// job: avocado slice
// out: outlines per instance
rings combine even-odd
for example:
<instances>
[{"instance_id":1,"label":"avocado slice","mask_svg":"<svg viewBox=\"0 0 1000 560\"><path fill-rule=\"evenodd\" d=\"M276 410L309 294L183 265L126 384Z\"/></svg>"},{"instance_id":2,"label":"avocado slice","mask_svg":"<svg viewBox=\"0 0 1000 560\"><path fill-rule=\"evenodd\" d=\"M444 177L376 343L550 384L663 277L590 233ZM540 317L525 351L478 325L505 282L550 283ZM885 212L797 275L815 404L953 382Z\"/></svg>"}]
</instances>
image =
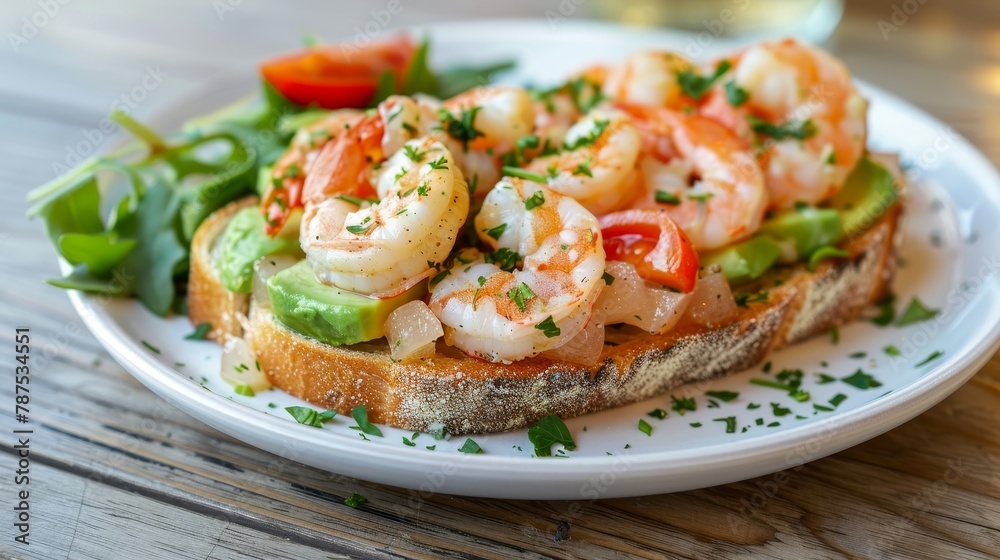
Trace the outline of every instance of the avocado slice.
<instances>
[{"instance_id":1,"label":"avocado slice","mask_svg":"<svg viewBox=\"0 0 1000 560\"><path fill-rule=\"evenodd\" d=\"M841 212L841 217L844 234L851 237L868 229L890 207L897 201L898 197L894 178L888 170L874 162L869 157L864 157L855 169L848 177L843 187L829 202L830 207Z\"/></svg>"},{"instance_id":2,"label":"avocado slice","mask_svg":"<svg viewBox=\"0 0 1000 560\"><path fill-rule=\"evenodd\" d=\"M716 252L705 255L701 260L702 266L707 267L714 264L719 265L727 279L732 283L737 283L757 278L766 272L778 259L782 253L781 246L771 237L764 235L756 235L747 240Z\"/></svg>"},{"instance_id":3,"label":"avocado slice","mask_svg":"<svg viewBox=\"0 0 1000 560\"><path fill-rule=\"evenodd\" d=\"M271 238L264 231L264 219L257 206L241 209L230 221L215 248L215 267L225 288L234 292L250 292L252 287L253 265L255 261L264 256L274 254L301 254L298 236L299 219L290 219L278 236ZM293 217L301 216L301 212L296 212Z\"/></svg>"},{"instance_id":4,"label":"avocado slice","mask_svg":"<svg viewBox=\"0 0 1000 560\"><path fill-rule=\"evenodd\" d=\"M421 282L401 295L386 299L375 299L324 284L317 279L310 264L306 261L302 261L276 274L268 281L267 286L276 318L285 326L303 335L333 346L349 345L383 337L384 333L383 325L389 314L401 305L423 297L427 290L427 282Z\"/></svg>"},{"instance_id":5,"label":"avocado slice","mask_svg":"<svg viewBox=\"0 0 1000 560\"><path fill-rule=\"evenodd\" d=\"M761 234L770 236L777 240L787 240L792 242L795 246L798 258L809 256L812 252L821 247L835 244L841 238L842 232L840 213L836 210L810 207L804 207L783 211L778 213L764 222L758 231Z\"/></svg>"}]
</instances>

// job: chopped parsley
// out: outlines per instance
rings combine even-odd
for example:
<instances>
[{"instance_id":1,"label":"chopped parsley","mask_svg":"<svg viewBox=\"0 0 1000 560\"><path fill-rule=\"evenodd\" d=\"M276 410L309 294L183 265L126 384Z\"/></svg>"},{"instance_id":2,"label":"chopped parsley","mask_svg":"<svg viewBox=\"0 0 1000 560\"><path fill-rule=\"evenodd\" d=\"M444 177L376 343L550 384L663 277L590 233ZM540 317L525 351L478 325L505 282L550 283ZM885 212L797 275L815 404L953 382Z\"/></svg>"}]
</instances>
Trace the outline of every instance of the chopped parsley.
<instances>
[{"instance_id":1,"label":"chopped parsley","mask_svg":"<svg viewBox=\"0 0 1000 560\"><path fill-rule=\"evenodd\" d=\"M772 408L772 412L774 416L779 417L785 416L793 412L788 408L782 407L779 403L771 402L770 404Z\"/></svg>"},{"instance_id":2,"label":"chopped parsley","mask_svg":"<svg viewBox=\"0 0 1000 560\"><path fill-rule=\"evenodd\" d=\"M356 493L352 493L351 495L344 500L344 504L350 507L358 509L369 501L366 498L360 494Z\"/></svg>"},{"instance_id":3,"label":"chopped parsley","mask_svg":"<svg viewBox=\"0 0 1000 560\"><path fill-rule=\"evenodd\" d=\"M915 367L920 367L929 363L934 360L935 360L943 355L943 351L935 351L925 359L916 365Z\"/></svg>"},{"instance_id":4,"label":"chopped parsley","mask_svg":"<svg viewBox=\"0 0 1000 560\"><path fill-rule=\"evenodd\" d=\"M660 408L657 408L647 414L647 416L654 418L660 419L661 420L665 419L668 415L667 411Z\"/></svg>"},{"instance_id":5,"label":"chopped parsley","mask_svg":"<svg viewBox=\"0 0 1000 560\"><path fill-rule=\"evenodd\" d=\"M866 352L856 352L849 355L849 358L856 359L862 359L868 356Z\"/></svg>"},{"instance_id":6,"label":"chopped parsley","mask_svg":"<svg viewBox=\"0 0 1000 560\"><path fill-rule=\"evenodd\" d=\"M679 399L671 394L671 409L683 416L687 410L693 412L697 410L697 407L695 399L691 397L683 397Z\"/></svg>"},{"instance_id":7,"label":"chopped parsley","mask_svg":"<svg viewBox=\"0 0 1000 560\"><path fill-rule=\"evenodd\" d=\"M153 352L157 354L161 353L160 349L159 349L148 342L149 341L142 340L141 343L148 349Z\"/></svg>"},{"instance_id":8,"label":"chopped parsley","mask_svg":"<svg viewBox=\"0 0 1000 560\"><path fill-rule=\"evenodd\" d=\"M818 384L827 384L836 381L835 377L825 373L818 373L819 379Z\"/></svg>"},{"instance_id":9,"label":"chopped parsley","mask_svg":"<svg viewBox=\"0 0 1000 560\"><path fill-rule=\"evenodd\" d=\"M721 77L729 71L731 67L731 63L726 60L722 60L716 67L713 73L708 76L701 76L693 69L687 69L677 73L677 81L684 93L693 99L697 100L704 96Z\"/></svg>"},{"instance_id":10,"label":"chopped parsley","mask_svg":"<svg viewBox=\"0 0 1000 560\"><path fill-rule=\"evenodd\" d=\"M695 423L690 423L689 425L694 428L698 428L702 427L702 424L699 422L693 422Z\"/></svg>"},{"instance_id":11,"label":"chopped parsley","mask_svg":"<svg viewBox=\"0 0 1000 560\"><path fill-rule=\"evenodd\" d=\"M737 294L734 299L739 307L748 307L749 303L767 302L768 298L768 291L765 290L754 294L745 293Z\"/></svg>"},{"instance_id":12,"label":"chopped parsley","mask_svg":"<svg viewBox=\"0 0 1000 560\"><path fill-rule=\"evenodd\" d=\"M393 183L399 182L401 178L402 178L409 172L405 168L401 168L396 174L393 179ZM406 193L404 193L404 197L409 192L409 191Z\"/></svg>"},{"instance_id":13,"label":"chopped parsley","mask_svg":"<svg viewBox=\"0 0 1000 560\"><path fill-rule=\"evenodd\" d=\"M847 399L847 396L841 393L839 393L829 400L829 403L834 407L839 406L843 401Z\"/></svg>"},{"instance_id":14,"label":"chopped parsley","mask_svg":"<svg viewBox=\"0 0 1000 560\"><path fill-rule=\"evenodd\" d=\"M771 372L772 368L772 363L771 361L767 361L762 368L762 371L766 374Z\"/></svg>"},{"instance_id":15,"label":"chopped parsley","mask_svg":"<svg viewBox=\"0 0 1000 560\"><path fill-rule=\"evenodd\" d=\"M778 140L782 140L790 138L798 140L805 140L815 135L818 131L816 125L809 119L800 122L790 121L780 125L774 124L752 116L748 116L747 119L753 131L760 136L766 136Z\"/></svg>"},{"instance_id":16,"label":"chopped parsley","mask_svg":"<svg viewBox=\"0 0 1000 560\"><path fill-rule=\"evenodd\" d=\"M756 409L760 408L761 405L757 403L752 403L752 402L747 405L747 409L750 410Z\"/></svg>"},{"instance_id":17,"label":"chopped parsley","mask_svg":"<svg viewBox=\"0 0 1000 560\"><path fill-rule=\"evenodd\" d=\"M896 324L901 327L931 319L939 314L939 310L930 309L920 302L918 298L914 297L905 310L900 316Z\"/></svg>"},{"instance_id":18,"label":"chopped parsley","mask_svg":"<svg viewBox=\"0 0 1000 560\"><path fill-rule=\"evenodd\" d=\"M866 390L864 389L875 388L882 386L882 383L877 380L871 375L864 372L860 368L856 372L849 376L840 379L842 381L859 389Z\"/></svg>"},{"instance_id":19,"label":"chopped parsley","mask_svg":"<svg viewBox=\"0 0 1000 560\"><path fill-rule=\"evenodd\" d=\"M830 331L831 344L835 345L839 344L840 339L839 328L836 326L831 326Z\"/></svg>"},{"instance_id":20,"label":"chopped parsley","mask_svg":"<svg viewBox=\"0 0 1000 560\"><path fill-rule=\"evenodd\" d=\"M680 198L673 194L667 191L661 190L655 190L655 201L659 203L667 204L672 205L679 205L681 202Z\"/></svg>"},{"instance_id":21,"label":"chopped parsley","mask_svg":"<svg viewBox=\"0 0 1000 560\"><path fill-rule=\"evenodd\" d=\"M443 121L443 129L451 136L462 143L463 150L467 152L469 142L473 141L475 138L485 136L483 132L474 127L474 122L476 114L481 110L481 107L477 106L469 109L463 109L459 118L455 118L453 114L446 110L441 110L440 115Z\"/></svg>"},{"instance_id":22,"label":"chopped parsley","mask_svg":"<svg viewBox=\"0 0 1000 560\"><path fill-rule=\"evenodd\" d=\"M502 173L506 176L515 177L542 184L546 184L548 179L545 175L517 167L504 165L501 169Z\"/></svg>"},{"instance_id":23,"label":"chopped parsley","mask_svg":"<svg viewBox=\"0 0 1000 560\"><path fill-rule=\"evenodd\" d=\"M427 163L432 169L436 170L440 170L442 169L446 170L449 168L445 165L449 162L444 156L442 156L436 160Z\"/></svg>"},{"instance_id":24,"label":"chopped parsley","mask_svg":"<svg viewBox=\"0 0 1000 560\"><path fill-rule=\"evenodd\" d=\"M515 302L521 312L524 312L526 308L526 300L536 296L534 293L526 283L522 282L521 284L510 289L507 293L508 297Z\"/></svg>"},{"instance_id":25,"label":"chopped parsley","mask_svg":"<svg viewBox=\"0 0 1000 560\"><path fill-rule=\"evenodd\" d=\"M572 172L573 176L580 175L585 175L592 178L593 174L590 167L591 161L589 157L587 160L579 164Z\"/></svg>"},{"instance_id":26,"label":"chopped parsley","mask_svg":"<svg viewBox=\"0 0 1000 560\"><path fill-rule=\"evenodd\" d=\"M831 412L835 409L827 406L814 403L813 406L814 410L821 412Z\"/></svg>"},{"instance_id":27,"label":"chopped parsley","mask_svg":"<svg viewBox=\"0 0 1000 560\"><path fill-rule=\"evenodd\" d=\"M749 99L749 92L736 84L735 81L731 80L724 85L725 93L729 104L734 107L738 107L744 104Z\"/></svg>"},{"instance_id":28,"label":"chopped parsley","mask_svg":"<svg viewBox=\"0 0 1000 560\"><path fill-rule=\"evenodd\" d=\"M334 198L341 200L360 206L364 203L377 203L379 199L371 198L363 198L347 195L339 195Z\"/></svg>"},{"instance_id":29,"label":"chopped parsley","mask_svg":"<svg viewBox=\"0 0 1000 560\"><path fill-rule=\"evenodd\" d=\"M719 399L724 402L730 402L734 400L739 397L739 393L730 391L707 391L705 394L710 397Z\"/></svg>"},{"instance_id":30,"label":"chopped parsley","mask_svg":"<svg viewBox=\"0 0 1000 560\"><path fill-rule=\"evenodd\" d=\"M531 210L537 207L542 205L545 201L544 194L541 190L535 192L532 196L526 199L524 203L526 210Z\"/></svg>"},{"instance_id":31,"label":"chopped parsley","mask_svg":"<svg viewBox=\"0 0 1000 560\"><path fill-rule=\"evenodd\" d=\"M429 186L427 182L425 182L417 187L417 192L419 197L427 196L429 193Z\"/></svg>"},{"instance_id":32,"label":"chopped parsley","mask_svg":"<svg viewBox=\"0 0 1000 560\"><path fill-rule=\"evenodd\" d=\"M602 275L602 278L607 286L608 286L612 285L615 280L614 276L605 271Z\"/></svg>"},{"instance_id":33,"label":"chopped parsley","mask_svg":"<svg viewBox=\"0 0 1000 560\"><path fill-rule=\"evenodd\" d=\"M430 445L425 447L425 449L432 451L434 451L436 448L436 444L432 445Z\"/></svg>"},{"instance_id":34,"label":"chopped parsley","mask_svg":"<svg viewBox=\"0 0 1000 560\"><path fill-rule=\"evenodd\" d=\"M255 393L252 387L248 385L242 384L234 387L234 392L240 395L250 397L254 397Z\"/></svg>"},{"instance_id":35,"label":"chopped parsley","mask_svg":"<svg viewBox=\"0 0 1000 560\"><path fill-rule=\"evenodd\" d=\"M499 239L503 234L506 231L507 225L506 223L502 223L492 228L483 229L482 231L495 240L499 240Z\"/></svg>"},{"instance_id":36,"label":"chopped parsley","mask_svg":"<svg viewBox=\"0 0 1000 560\"><path fill-rule=\"evenodd\" d=\"M594 125L588 134L577 138L570 143L565 143L565 148L568 150L574 150L593 145L600 137L611 122L608 120L600 120L594 121Z\"/></svg>"},{"instance_id":37,"label":"chopped parsley","mask_svg":"<svg viewBox=\"0 0 1000 560\"><path fill-rule=\"evenodd\" d=\"M542 330L547 338L552 338L559 335L561 331L556 325L551 315L549 317L535 326L535 329Z\"/></svg>"},{"instance_id":38,"label":"chopped parsley","mask_svg":"<svg viewBox=\"0 0 1000 560\"><path fill-rule=\"evenodd\" d=\"M726 433L736 433L736 416L729 416L729 417L713 419L713 421L718 422L724 422L726 425Z\"/></svg>"},{"instance_id":39,"label":"chopped parsley","mask_svg":"<svg viewBox=\"0 0 1000 560\"><path fill-rule=\"evenodd\" d=\"M688 194L687 197L690 200L701 202L705 202L714 196L714 193L704 193L700 194Z\"/></svg>"},{"instance_id":40,"label":"chopped parsley","mask_svg":"<svg viewBox=\"0 0 1000 560\"><path fill-rule=\"evenodd\" d=\"M644 433L648 436L651 436L652 426L643 419L639 419L638 424L638 430Z\"/></svg>"},{"instance_id":41,"label":"chopped parsley","mask_svg":"<svg viewBox=\"0 0 1000 560\"><path fill-rule=\"evenodd\" d=\"M353 408L351 412L351 416L358 424L356 428L365 434L374 436L383 437L383 435L380 429L369 421L366 405L360 405Z\"/></svg>"},{"instance_id":42,"label":"chopped parsley","mask_svg":"<svg viewBox=\"0 0 1000 560\"><path fill-rule=\"evenodd\" d=\"M346 226L346 230L350 233L358 235L367 232L375 224L371 223L367 223L371 218L365 218L366 223L356 225Z\"/></svg>"},{"instance_id":43,"label":"chopped parsley","mask_svg":"<svg viewBox=\"0 0 1000 560\"><path fill-rule=\"evenodd\" d=\"M432 289L434 287L450 274L450 270L446 269L439 272L430 280L429 285Z\"/></svg>"},{"instance_id":44,"label":"chopped parsley","mask_svg":"<svg viewBox=\"0 0 1000 560\"><path fill-rule=\"evenodd\" d=\"M515 270L517 263L522 258L518 253L506 248L500 248L493 252L484 254L484 260L497 265L502 270L508 272Z\"/></svg>"},{"instance_id":45,"label":"chopped parsley","mask_svg":"<svg viewBox=\"0 0 1000 560\"><path fill-rule=\"evenodd\" d=\"M193 332L184 337L187 340L205 340L212 327L211 323L203 322L198 325Z\"/></svg>"},{"instance_id":46,"label":"chopped parsley","mask_svg":"<svg viewBox=\"0 0 1000 560\"><path fill-rule=\"evenodd\" d=\"M535 455L539 457L548 457L552 455L551 446L558 443L571 452L576 449L576 444L564 422L558 416L550 415L543 418L534 426L528 429L528 438L534 447Z\"/></svg>"},{"instance_id":47,"label":"chopped parsley","mask_svg":"<svg viewBox=\"0 0 1000 560\"><path fill-rule=\"evenodd\" d=\"M328 410L321 412L308 407L297 406L285 407L285 409L298 423L313 427L320 428L324 422L331 420L337 415L336 410Z\"/></svg>"},{"instance_id":48,"label":"chopped parsley","mask_svg":"<svg viewBox=\"0 0 1000 560\"><path fill-rule=\"evenodd\" d=\"M896 357L902 355L898 348L893 345L887 345L883 350L885 354L892 357Z\"/></svg>"},{"instance_id":49,"label":"chopped parsley","mask_svg":"<svg viewBox=\"0 0 1000 560\"><path fill-rule=\"evenodd\" d=\"M404 154L413 162L418 162L422 160L429 150L421 151L413 145L407 144L403 146Z\"/></svg>"},{"instance_id":50,"label":"chopped parsley","mask_svg":"<svg viewBox=\"0 0 1000 560\"><path fill-rule=\"evenodd\" d=\"M879 326L887 326L893 323L895 316L895 310L894 306L896 297L890 293L875 304L879 310L879 314L871 318L871 322Z\"/></svg>"}]
</instances>

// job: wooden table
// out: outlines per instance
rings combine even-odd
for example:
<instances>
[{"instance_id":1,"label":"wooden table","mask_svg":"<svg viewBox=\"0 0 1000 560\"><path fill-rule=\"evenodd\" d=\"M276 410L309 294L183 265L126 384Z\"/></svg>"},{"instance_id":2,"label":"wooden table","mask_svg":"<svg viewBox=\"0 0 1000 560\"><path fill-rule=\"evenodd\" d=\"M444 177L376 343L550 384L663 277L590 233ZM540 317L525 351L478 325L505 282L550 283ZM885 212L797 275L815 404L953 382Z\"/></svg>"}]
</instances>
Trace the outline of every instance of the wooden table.
<instances>
[{"instance_id":1,"label":"wooden table","mask_svg":"<svg viewBox=\"0 0 1000 560\"><path fill-rule=\"evenodd\" d=\"M121 95L129 95L150 71L165 74L135 102L135 115L150 115L188 89L223 74L252 72L253 63L265 55L295 47L303 30L334 36L349 34L385 2L296 2L294 12L283 3L245 0L189 0L155 3L80 0L60 6L33 38L0 49L0 181L0 235L3 332L27 323L52 358L31 385L37 432L32 436L31 547L13 547L14 453L8 442L15 423L6 410L0 422L4 434L0 558L231 558L548 557L569 558L680 557L725 558L749 555L782 558L871 557L987 557L1000 554L1000 359L994 358L972 381L931 411L883 436L833 456L785 472L725 486L675 494L591 502L520 502L433 496L419 510L408 506L408 491L358 481L286 461L240 443L185 416L141 386L107 356L72 310L64 293L41 282L57 273L52 250L37 224L23 221L26 190L51 178L73 150L110 143L91 132ZM894 31L880 32L879 20L892 21L893 7L917 2L855 2L830 45L860 77L902 95L952 125L1000 165L1000 4L976 1L925 3ZM453 0L432 5L405 2L391 25L463 17L488 9ZM39 3L4 3L1 29L22 32L25 18L38 17ZM490 14L517 15L559 8L558 0L490 3ZM362 509L348 508L342 500L356 491L370 500ZM0 383L0 401L11 403L12 383Z\"/></svg>"}]
</instances>

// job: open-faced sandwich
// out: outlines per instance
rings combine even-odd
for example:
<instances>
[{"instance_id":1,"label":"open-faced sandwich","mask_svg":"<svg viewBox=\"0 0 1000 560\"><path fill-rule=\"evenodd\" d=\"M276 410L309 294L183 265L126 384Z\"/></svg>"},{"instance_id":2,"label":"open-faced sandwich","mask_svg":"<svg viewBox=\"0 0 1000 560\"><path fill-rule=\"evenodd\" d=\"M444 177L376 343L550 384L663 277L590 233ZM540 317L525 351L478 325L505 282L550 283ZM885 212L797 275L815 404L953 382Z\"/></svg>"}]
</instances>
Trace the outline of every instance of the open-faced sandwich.
<instances>
[{"instance_id":1,"label":"open-faced sandwich","mask_svg":"<svg viewBox=\"0 0 1000 560\"><path fill-rule=\"evenodd\" d=\"M414 54L392 58L407 40L379 46L388 86L357 101L323 94L314 80L293 79L298 58L264 67L271 94L313 108L281 123L293 137L269 158L258 158L256 196L234 189L211 200L228 202L209 216L192 216L187 310L192 322L226 348L222 375L245 391L277 388L341 414L365 404L370 420L414 431L440 425L454 434L502 431L526 426L547 415L568 417L639 401L684 383L737 372L762 360L771 349L797 342L856 318L885 293L894 271L902 183L896 160L866 151L866 104L843 64L819 49L793 40L759 44L703 66L670 52L640 52L619 63L593 67L548 90L481 84L456 94L434 96L393 82L411 78Z\"/></svg>"}]
</instances>

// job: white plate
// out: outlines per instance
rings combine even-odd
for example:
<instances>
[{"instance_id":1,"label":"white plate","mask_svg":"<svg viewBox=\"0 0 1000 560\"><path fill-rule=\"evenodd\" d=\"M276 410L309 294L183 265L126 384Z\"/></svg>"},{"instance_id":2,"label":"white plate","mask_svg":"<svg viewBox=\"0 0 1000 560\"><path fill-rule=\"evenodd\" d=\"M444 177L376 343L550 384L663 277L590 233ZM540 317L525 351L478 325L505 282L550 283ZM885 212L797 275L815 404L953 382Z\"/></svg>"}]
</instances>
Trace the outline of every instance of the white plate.
<instances>
[{"instance_id":1,"label":"white plate","mask_svg":"<svg viewBox=\"0 0 1000 560\"><path fill-rule=\"evenodd\" d=\"M318 468L373 481L412 489L412 506L431 492L516 499L596 499L677 491L736 481L799 465L874 437L916 416L958 388L990 358L1000 342L1000 290L996 274L1000 264L993 241L1000 237L1000 178L984 157L944 125L893 96L866 85L871 104L871 146L901 152L916 182L905 220L904 266L894 287L902 304L915 296L943 312L936 319L904 328L880 328L861 322L842 328L838 346L825 336L772 355L773 373L785 368L803 368L811 401L797 404L780 391L750 384L749 379L766 377L759 369L674 391L674 396L695 396L698 410L660 420L645 415L655 408L671 409L671 395L566 421L579 447L566 459L535 459L525 431L473 437L486 452L475 456L457 452L465 437L434 442L430 435L420 435L414 448L401 443L407 432L383 427L384 437L363 441L343 416L318 429L296 424L282 408L303 402L274 390L249 398L235 395L218 375L219 349L211 343L186 341L182 338L192 330L185 317L163 320L150 314L135 301L105 301L75 293L70 298L94 335L128 371L163 398L202 421L252 445ZM432 29L436 63L475 62L515 55L521 59L519 79L549 84L576 68L650 46L684 49L692 44L686 36L669 33L641 33L608 25L535 22L453 24ZM215 89L214 94L177 107L159 122L175 129L183 119L233 99L248 86L249 76L235 89ZM843 378L861 367L883 383L877 389L861 390L841 381L819 385L817 371ZM706 390L738 391L739 399L710 408ZM840 392L847 397L832 413L814 410ZM723 417L736 416L736 433L727 433ZM903 355L891 358L882 351L887 344L897 346ZM938 349L945 354L925 366L915 366ZM636 429L641 418L654 428L650 437ZM776 417L771 402L794 411ZM160 355L148 351L142 340L162 350ZM865 358L849 357L863 351Z\"/></svg>"}]
</instances>

